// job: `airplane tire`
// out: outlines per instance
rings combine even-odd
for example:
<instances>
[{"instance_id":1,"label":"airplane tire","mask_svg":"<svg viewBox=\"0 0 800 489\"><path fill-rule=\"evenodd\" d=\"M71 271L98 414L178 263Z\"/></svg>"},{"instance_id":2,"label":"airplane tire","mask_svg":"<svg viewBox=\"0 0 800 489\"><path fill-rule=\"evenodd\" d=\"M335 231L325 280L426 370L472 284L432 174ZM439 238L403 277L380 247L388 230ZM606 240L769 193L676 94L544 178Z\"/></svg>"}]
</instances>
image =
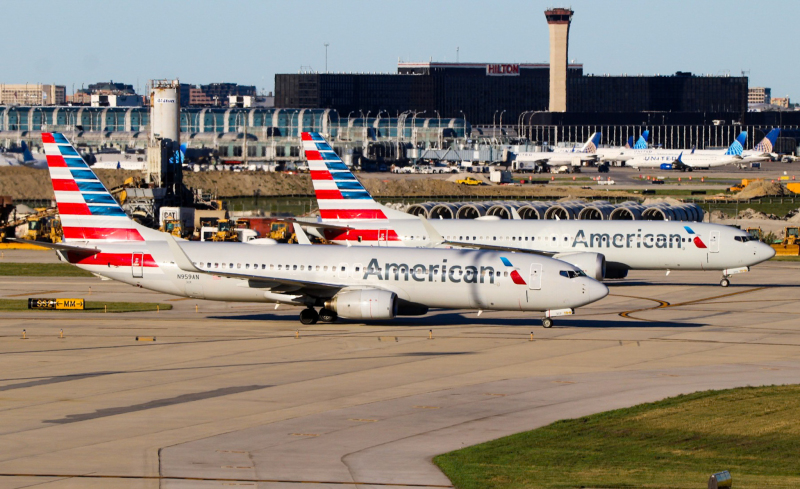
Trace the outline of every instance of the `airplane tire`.
<instances>
[{"instance_id":1,"label":"airplane tire","mask_svg":"<svg viewBox=\"0 0 800 489\"><path fill-rule=\"evenodd\" d=\"M545 317L545 318L542 319L542 324L544 328L551 328L553 325L553 320L550 318Z\"/></svg>"},{"instance_id":2,"label":"airplane tire","mask_svg":"<svg viewBox=\"0 0 800 489\"><path fill-rule=\"evenodd\" d=\"M317 312L312 308L308 308L301 311L300 316L300 322L305 325L311 325L315 324L319 320L319 316Z\"/></svg>"},{"instance_id":3,"label":"airplane tire","mask_svg":"<svg viewBox=\"0 0 800 489\"><path fill-rule=\"evenodd\" d=\"M338 318L337 314L334 312L325 308L324 308L319 311L319 321L326 323L331 323L335 322Z\"/></svg>"},{"instance_id":4,"label":"airplane tire","mask_svg":"<svg viewBox=\"0 0 800 489\"><path fill-rule=\"evenodd\" d=\"M720 281L720 285L723 287L728 287L730 284L730 280L726 278L724 278Z\"/></svg>"}]
</instances>

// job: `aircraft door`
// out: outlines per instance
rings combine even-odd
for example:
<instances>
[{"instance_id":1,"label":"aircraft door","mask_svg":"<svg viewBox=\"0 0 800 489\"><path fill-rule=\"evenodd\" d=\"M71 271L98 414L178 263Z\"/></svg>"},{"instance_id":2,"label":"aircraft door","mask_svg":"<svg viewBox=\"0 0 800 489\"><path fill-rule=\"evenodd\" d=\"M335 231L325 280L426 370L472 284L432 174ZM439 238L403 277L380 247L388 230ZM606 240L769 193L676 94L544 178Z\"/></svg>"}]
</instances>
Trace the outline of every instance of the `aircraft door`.
<instances>
[{"instance_id":1,"label":"aircraft door","mask_svg":"<svg viewBox=\"0 0 800 489\"><path fill-rule=\"evenodd\" d=\"M340 263L338 266L338 277L341 279L346 279L348 278L347 269L347 263Z\"/></svg>"},{"instance_id":2,"label":"aircraft door","mask_svg":"<svg viewBox=\"0 0 800 489\"><path fill-rule=\"evenodd\" d=\"M378 246L380 246L384 247L388 246L388 242L389 230L385 229L380 229L378 232Z\"/></svg>"},{"instance_id":3,"label":"aircraft door","mask_svg":"<svg viewBox=\"0 0 800 489\"><path fill-rule=\"evenodd\" d=\"M720 242L720 231L711 231L709 241L709 252L714 253L719 252Z\"/></svg>"},{"instance_id":4,"label":"aircraft door","mask_svg":"<svg viewBox=\"0 0 800 489\"><path fill-rule=\"evenodd\" d=\"M133 252L132 255L132 278L143 278L143 252Z\"/></svg>"},{"instance_id":5,"label":"aircraft door","mask_svg":"<svg viewBox=\"0 0 800 489\"><path fill-rule=\"evenodd\" d=\"M533 263L535 264L531 264L530 271L529 279L528 283L529 289L536 290L540 290L541 286L542 264Z\"/></svg>"}]
</instances>

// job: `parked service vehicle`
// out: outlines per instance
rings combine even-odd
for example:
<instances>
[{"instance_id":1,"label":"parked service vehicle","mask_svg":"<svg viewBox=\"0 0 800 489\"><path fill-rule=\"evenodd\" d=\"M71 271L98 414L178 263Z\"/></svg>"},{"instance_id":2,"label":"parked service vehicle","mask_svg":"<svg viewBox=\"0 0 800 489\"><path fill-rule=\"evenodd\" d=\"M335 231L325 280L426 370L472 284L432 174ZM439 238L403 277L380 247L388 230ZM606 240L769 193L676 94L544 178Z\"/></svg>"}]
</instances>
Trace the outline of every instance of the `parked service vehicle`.
<instances>
[{"instance_id":1,"label":"parked service vehicle","mask_svg":"<svg viewBox=\"0 0 800 489\"><path fill-rule=\"evenodd\" d=\"M484 184L484 182L480 180L476 179L472 177L467 177L463 179L456 180L456 183L459 184L471 186L479 186Z\"/></svg>"}]
</instances>

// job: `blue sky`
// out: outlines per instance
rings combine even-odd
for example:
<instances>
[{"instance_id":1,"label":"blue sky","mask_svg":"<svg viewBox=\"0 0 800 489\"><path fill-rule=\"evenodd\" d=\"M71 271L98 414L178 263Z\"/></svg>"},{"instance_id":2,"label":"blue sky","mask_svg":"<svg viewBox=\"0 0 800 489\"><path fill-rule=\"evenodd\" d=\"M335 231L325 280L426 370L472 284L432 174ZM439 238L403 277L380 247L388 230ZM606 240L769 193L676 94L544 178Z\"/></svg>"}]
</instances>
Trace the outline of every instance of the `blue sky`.
<instances>
[{"instance_id":1,"label":"blue sky","mask_svg":"<svg viewBox=\"0 0 800 489\"><path fill-rule=\"evenodd\" d=\"M742 70L749 71L750 86L771 86L773 96L789 95L800 100L800 65L794 55L797 43L793 33L800 14L800 2L793 0L755 2L711 0L614 0L573 0L564 3L534 0L481 1L421 0L383 1L218 1L127 0L99 1L4 0L3 4L2 83L54 83L66 85L68 93L84 84L111 79L143 87L149 78L178 78L187 83L236 82L274 91L274 73L294 73L302 69L325 70L325 42L329 43L327 64L330 71L365 72L396 72L398 57L406 61L455 61L457 47L461 62L548 62L548 28L542 11L551 6L571 6L575 12L571 29L569 57L583 64L586 74L671 74L678 70L700 73L741 75Z\"/></svg>"}]
</instances>

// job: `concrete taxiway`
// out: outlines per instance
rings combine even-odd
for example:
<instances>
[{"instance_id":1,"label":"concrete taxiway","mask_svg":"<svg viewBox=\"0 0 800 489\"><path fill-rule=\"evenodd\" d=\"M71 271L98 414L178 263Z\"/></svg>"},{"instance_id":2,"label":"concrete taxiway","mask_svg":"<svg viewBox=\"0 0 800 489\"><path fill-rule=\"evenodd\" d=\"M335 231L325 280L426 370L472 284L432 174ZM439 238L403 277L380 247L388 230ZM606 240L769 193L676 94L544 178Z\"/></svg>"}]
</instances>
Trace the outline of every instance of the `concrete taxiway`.
<instances>
[{"instance_id":1,"label":"concrete taxiway","mask_svg":"<svg viewBox=\"0 0 800 489\"><path fill-rule=\"evenodd\" d=\"M800 382L800 327L796 305L800 286L800 262L769 262L734 278L731 288L719 288L717 272L636 272L628 279L611 285L611 296L544 330L530 314L438 310L427 316L374 324L349 322L300 327L296 309L266 305L215 303L175 298L93 278L0 277L0 298L79 297L97 301L157 301L174 305L171 311L121 314L48 312L3 313L0 324L0 487L90 488L95 487L179 488L243 486L269 488L322 488L451 487L449 482L430 461L436 454L540 426L550 422L704 389ZM26 252L5 252L5 259L25 260ZM136 342L136 336L156 336L155 342Z\"/></svg>"}]
</instances>

